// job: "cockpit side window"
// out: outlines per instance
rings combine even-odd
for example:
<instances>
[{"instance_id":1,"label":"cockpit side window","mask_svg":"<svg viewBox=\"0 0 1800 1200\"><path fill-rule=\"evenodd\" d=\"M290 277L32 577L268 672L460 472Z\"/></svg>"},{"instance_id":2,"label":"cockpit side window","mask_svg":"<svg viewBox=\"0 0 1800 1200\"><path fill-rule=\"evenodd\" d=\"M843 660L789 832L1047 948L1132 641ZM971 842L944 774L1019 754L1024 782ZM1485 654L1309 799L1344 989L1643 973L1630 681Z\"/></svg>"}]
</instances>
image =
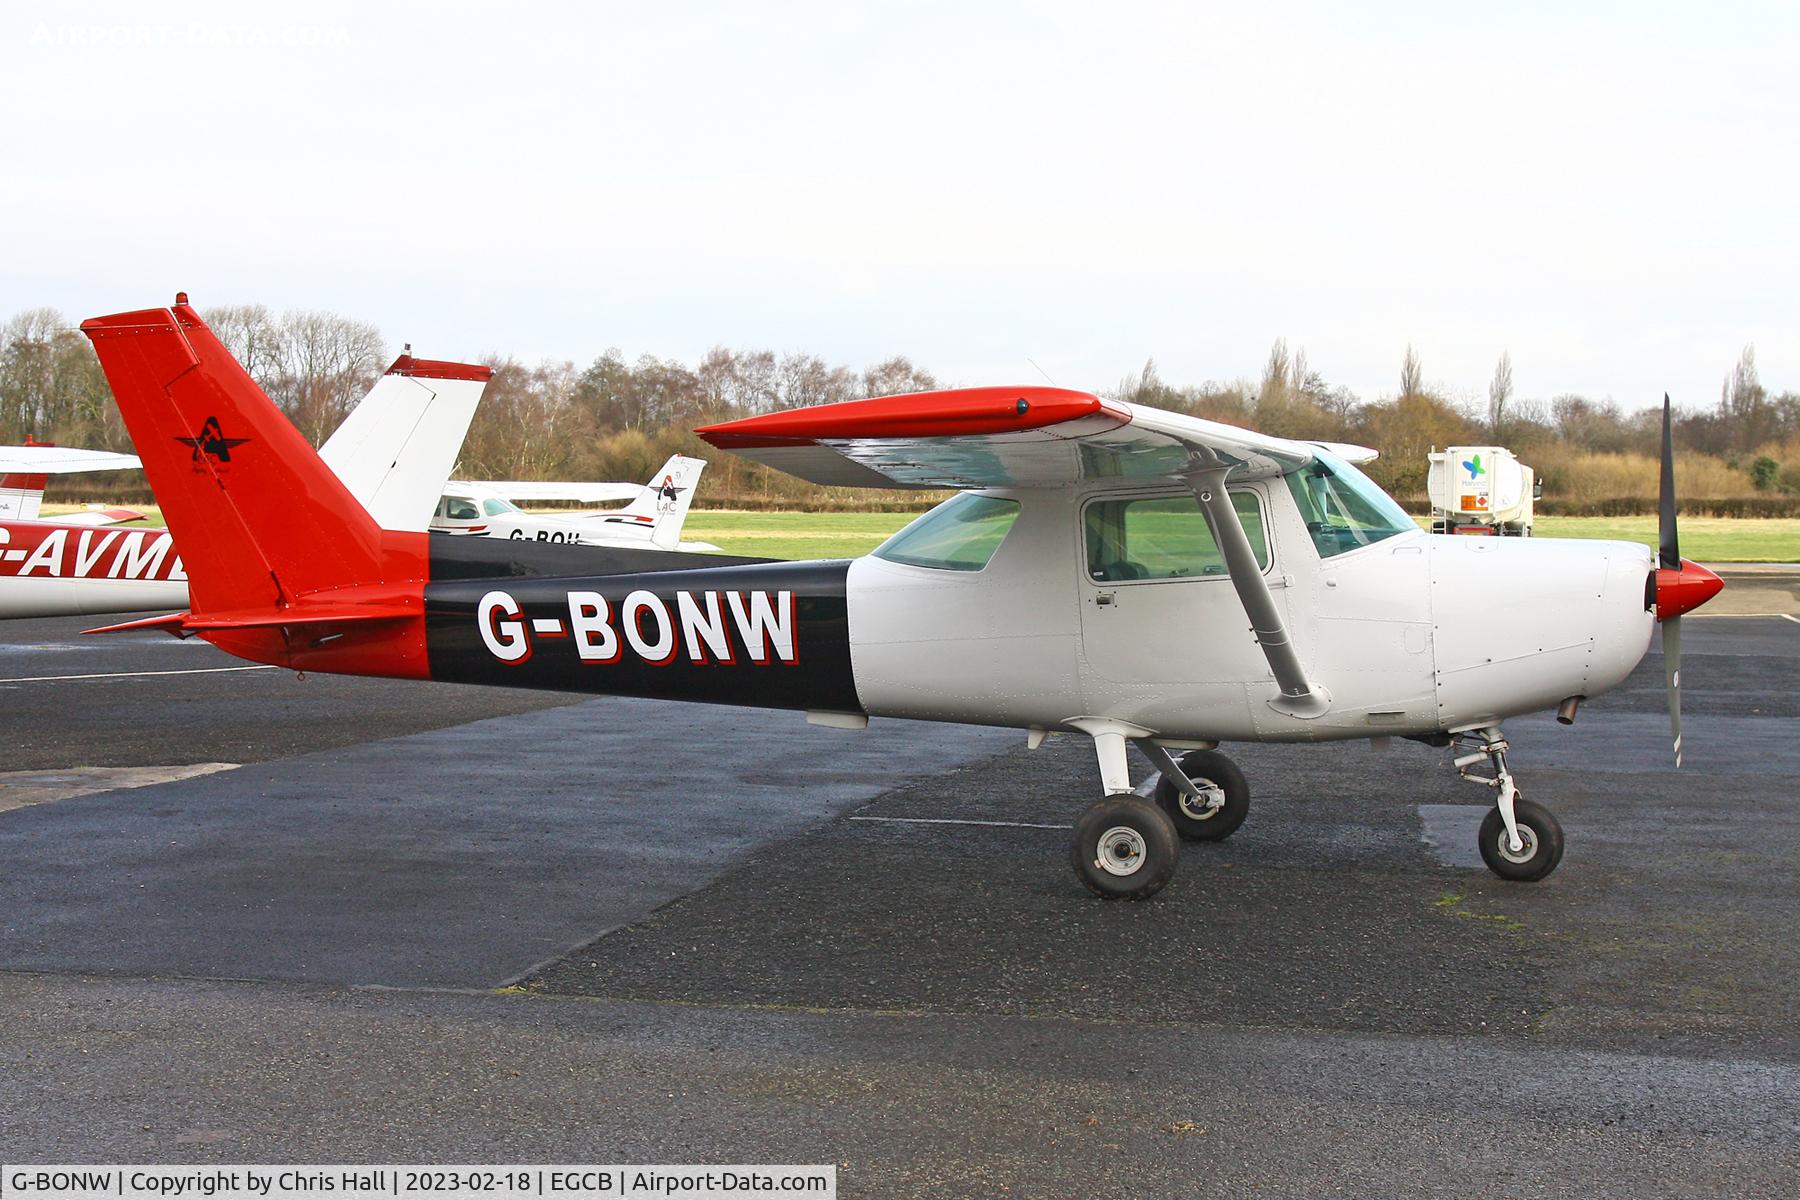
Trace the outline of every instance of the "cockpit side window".
<instances>
[{"instance_id":1,"label":"cockpit side window","mask_svg":"<svg viewBox=\"0 0 1800 1200\"><path fill-rule=\"evenodd\" d=\"M973 572L985 569L1016 520L1021 507L1017 501L964 492L944 502L913 521L873 551L873 556L892 562L932 569Z\"/></svg>"},{"instance_id":2,"label":"cockpit side window","mask_svg":"<svg viewBox=\"0 0 1800 1200\"><path fill-rule=\"evenodd\" d=\"M1190 492L1174 496L1103 499L1091 502L1083 512L1088 576L1092 581L1108 583L1227 575L1227 566L1195 497ZM1270 560L1261 507L1254 492L1234 491L1230 497L1260 566L1266 569Z\"/></svg>"},{"instance_id":3,"label":"cockpit side window","mask_svg":"<svg viewBox=\"0 0 1800 1200\"><path fill-rule=\"evenodd\" d=\"M480 511L472 499L463 497L445 496L444 513L448 519L458 521L472 521L480 518Z\"/></svg>"}]
</instances>

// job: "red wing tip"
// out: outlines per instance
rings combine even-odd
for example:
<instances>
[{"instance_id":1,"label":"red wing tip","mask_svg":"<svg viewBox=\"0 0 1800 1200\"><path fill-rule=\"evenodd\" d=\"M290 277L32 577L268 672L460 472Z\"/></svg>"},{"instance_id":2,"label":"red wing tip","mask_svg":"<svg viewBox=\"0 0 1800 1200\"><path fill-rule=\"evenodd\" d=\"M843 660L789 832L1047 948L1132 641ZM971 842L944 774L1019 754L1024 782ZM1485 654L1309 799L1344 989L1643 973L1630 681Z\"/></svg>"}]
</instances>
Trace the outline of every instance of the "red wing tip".
<instances>
[{"instance_id":1,"label":"red wing tip","mask_svg":"<svg viewBox=\"0 0 1800 1200\"><path fill-rule=\"evenodd\" d=\"M702 427L694 432L713 445L725 448L759 446L803 445L819 439L981 436L1038 429L1103 412L1124 421L1129 415L1106 405L1092 394L1057 388L1031 386L966 388L863 399L774 412Z\"/></svg>"},{"instance_id":2,"label":"red wing tip","mask_svg":"<svg viewBox=\"0 0 1800 1200\"><path fill-rule=\"evenodd\" d=\"M491 378L494 369L484 365L463 363L444 360L427 360L402 353L388 369L386 374L418 378L431 378L488 382Z\"/></svg>"}]
</instances>

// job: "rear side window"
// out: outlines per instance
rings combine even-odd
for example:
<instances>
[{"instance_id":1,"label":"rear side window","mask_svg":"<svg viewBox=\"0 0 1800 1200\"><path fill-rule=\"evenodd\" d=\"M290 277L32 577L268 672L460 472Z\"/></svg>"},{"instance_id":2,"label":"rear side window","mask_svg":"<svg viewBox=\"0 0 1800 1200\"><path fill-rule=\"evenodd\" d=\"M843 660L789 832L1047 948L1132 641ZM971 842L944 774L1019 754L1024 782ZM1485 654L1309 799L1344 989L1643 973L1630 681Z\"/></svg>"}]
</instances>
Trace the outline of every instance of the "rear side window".
<instances>
[{"instance_id":1,"label":"rear side window","mask_svg":"<svg viewBox=\"0 0 1800 1200\"><path fill-rule=\"evenodd\" d=\"M1225 560L1193 494L1175 496L1094 501L1085 508L1084 521L1088 576L1094 582L1118 582L1227 575ZM1254 492L1233 492L1230 496L1260 567L1267 569L1270 560L1260 504Z\"/></svg>"},{"instance_id":2,"label":"rear side window","mask_svg":"<svg viewBox=\"0 0 1800 1200\"><path fill-rule=\"evenodd\" d=\"M916 567L973 572L985 568L1018 516L1020 505L1015 501L963 492L919 517L873 551L875 557Z\"/></svg>"}]
</instances>

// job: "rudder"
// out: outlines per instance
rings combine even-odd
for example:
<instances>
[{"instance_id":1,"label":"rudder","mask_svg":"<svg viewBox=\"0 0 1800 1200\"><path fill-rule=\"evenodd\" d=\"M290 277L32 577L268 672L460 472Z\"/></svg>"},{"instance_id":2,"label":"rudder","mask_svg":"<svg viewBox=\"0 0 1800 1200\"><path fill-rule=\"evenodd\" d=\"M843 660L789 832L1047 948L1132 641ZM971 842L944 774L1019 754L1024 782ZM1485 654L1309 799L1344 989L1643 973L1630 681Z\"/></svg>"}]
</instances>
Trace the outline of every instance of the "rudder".
<instances>
[{"instance_id":1,"label":"rudder","mask_svg":"<svg viewBox=\"0 0 1800 1200\"><path fill-rule=\"evenodd\" d=\"M178 537L194 613L283 608L301 595L326 589L391 582L397 566L385 553L382 530L188 304L184 292L172 308L143 310L90 319L80 327L90 337L169 527Z\"/></svg>"}]
</instances>

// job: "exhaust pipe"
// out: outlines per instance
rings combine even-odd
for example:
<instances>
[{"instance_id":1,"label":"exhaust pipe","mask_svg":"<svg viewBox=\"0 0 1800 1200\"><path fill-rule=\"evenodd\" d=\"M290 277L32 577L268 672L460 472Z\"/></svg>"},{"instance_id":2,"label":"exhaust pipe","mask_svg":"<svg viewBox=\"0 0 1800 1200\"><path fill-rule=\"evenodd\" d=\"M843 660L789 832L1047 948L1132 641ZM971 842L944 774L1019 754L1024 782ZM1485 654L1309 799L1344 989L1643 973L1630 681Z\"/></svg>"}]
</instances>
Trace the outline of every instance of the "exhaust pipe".
<instances>
[{"instance_id":1,"label":"exhaust pipe","mask_svg":"<svg viewBox=\"0 0 1800 1200\"><path fill-rule=\"evenodd\" d=\"M1556 718L1559 723L1566 726L1574 724L1580 703L1585 697L1577 695L1565 698L1559 705L1557 709Z\"/></svg>"}]
</instances>

